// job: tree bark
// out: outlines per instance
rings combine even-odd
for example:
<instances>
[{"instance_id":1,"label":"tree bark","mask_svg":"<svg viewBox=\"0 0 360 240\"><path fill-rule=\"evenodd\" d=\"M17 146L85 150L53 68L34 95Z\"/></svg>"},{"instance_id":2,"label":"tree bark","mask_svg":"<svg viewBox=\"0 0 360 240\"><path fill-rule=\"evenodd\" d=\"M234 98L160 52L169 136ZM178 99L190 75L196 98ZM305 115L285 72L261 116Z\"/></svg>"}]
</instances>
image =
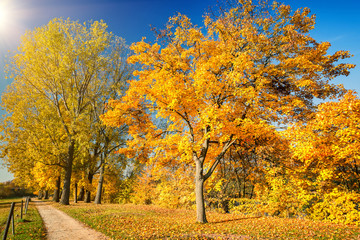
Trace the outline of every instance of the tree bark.
<instances>
[{"instance_id":1,"label":"tree bark","mask_svg":"<svg viewBox=\"0 0 360 240\"><path fill-rule=\"evenodd\" d=\"M78 187L77 183L75 183L74 190L74 203L77 203L77 191Z\"/></svg>"},{"instance_id":2,"label":"tree bark","mask_svg":"<svg viewBox=\"0 0 360 240\"><path fill-rule=\"evenodd\" d=\"M69 205L70 192L71 184L71 178L73 161L75 148L75 142L73 139L70 143L68 151L68 155L67 162L65 170L65 175L64 179L63 188L61 196L60 204L67 205Z\"/></svg>"},{"instance_id":3,"label":"tree bark","mask_svg":"<svg viewBox=\"0 0 360 240\"><path fill-rule=\"evenodd\" d=\"M222 199L221 202L221 206L224 212L225 213L229 213L229 200L227 199Z\"/></svg>"},{"instance_id":4,"label":"tree bark","mask_svg":"<svg viewBox=\"0 0 360 240\"><path fill-rule=\"evenodd\" d=\"M56 187L54 191L53 200L55 202L59 202L60 198L60 187L61 181L60 176L59 176L56 181Z\"/></svg>"},{"instance_id":5,"label":"tree bark","mask_svg":"<svg viewBox=\"0 0 360 240\"><path fill-rule=\"evenodd\" d=\"M91 201L90 196L91 198L91 192L88 190L85 191L84 203L90 203Z\"/></svg>"},{"instance_id":6,"label":"tree bark","mask_svg":"<svg viewBox=\"0 0 360 240\"><path fill-rule=\"evenodd\" d=\"M49 199L49 194L48 190L45 190L44 199Z\"/></svg>"},{"instance_id":7,"label":"tree bark","mask_svg":"<svg viewBox=\"0 0 360 240\"><path fill-rule=\"evenodd\" d=\"M210 139L207 139L203 142L199 156L193 151L193 158L195 162L196 166L195 173L195 190L196 198L197 218L197 222L202 223L207 223L205 208L204 193L204 184L205 180L209 178L215 170L217 166L220 162L224 155L234 142L233 135L231 135L229 141L224 145L220 154L218 155L213 163L204 175L203 164L207 154L208 148L209 150ZM210 130L210 126L206 126L204 130L205 136Z\"/></svg>"},{"instance_id":8,"label":"tree bark","mask_svg":"<svg viewBox=\"0 0 360 240\"><path fill-rule=\"evenodd\" d=\"M90 203L91 201L91 191L87 189L86 189L84 202L86 203ZM93 176L93 174L92 173L88 173L88 180L90 185L92 184Z\"/></svg>"},{"instance_id":9,"label":"tree bark","mask_svg":"<svg viewBox=\"0 0 360 240\"><path fill-rule=\"evenodd\" d=\"M41 190L39 190L38 193L38 199L42 199L43 195L43 191Z\"/></svg>"},{"instance_id":10,"label":"tree bark","mask_svg":"<svg viewBox=\"0 0 360 240\"><path fill-rule=\"evenodd\" d=\"M102 190L103 185L104 173L105 164L103 163L100 169L100 175L98 183L97 191L95 199L95 204L101 204Z\"/></svg>"},{"instance_id":11,"label":"tree bark","mask_svg":"<svg viewBox=\"0 0 360 240\"><path fill-rule=\"evenodd\" d=\"M244 177L243 184L243 196L245 199L246 195L246 180Z\"/></svg>"},{"instance_id":12,"label":"tree bark","mask_svg":"<svg viewBox=\"0 0 360 240\"><path fill-rule=\"evenodd\" d=\"M252 185L252 188L250 198L251 200L253 197L254 189L254 185Z\"/></svg>"},{"instance_id":13,"label":"tree bark","mask_svg":"<svg viewBox=\"0 0 360 240\"><path fill-rule=\"evenodd\" d=\"M84 201L84 197L85 189L83 185L80 189L79 196L78 197L78 201Z\"/></svg>"},{"instance_id":14,"label":"tree bark","mask_svg":"<svg viewBox=\"0 0 360 240\"><path fill-rule=\"evenodd\" d=\"M197 222L202 223L207 223L205 208L204 195L204 186L203 165L200 161L196 161L196 165L195 184L196 204L197 218Z\"/></svg>"}]
</instances>

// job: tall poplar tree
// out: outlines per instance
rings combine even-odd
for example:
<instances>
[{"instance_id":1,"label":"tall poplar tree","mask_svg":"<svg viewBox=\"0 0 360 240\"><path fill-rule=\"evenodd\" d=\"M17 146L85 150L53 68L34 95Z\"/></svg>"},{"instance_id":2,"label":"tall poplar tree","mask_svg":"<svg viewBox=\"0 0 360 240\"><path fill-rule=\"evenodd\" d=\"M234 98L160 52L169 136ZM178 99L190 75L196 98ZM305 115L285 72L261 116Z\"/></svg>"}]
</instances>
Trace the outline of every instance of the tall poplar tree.
<instances>
[{"instance_id":1,"label":"tall poplar tree","mask_svg":"<svg viewBox=\"0 0 360 240\"><path fill-rule=\"evenodd\" d=\"M124 68L120 67L124 62L121 54L115 52L124 51L124 41L107 31L107 25L101 21L94 21L83 23L60 19L53 19L46 25L28 32L23 36L19 51L12 59L11 69L14 79L14 84L37 97L37 101L32 102L40 113L45 109L51 110L49 121L57 121L64 134L62 139L65 143L64 168L63 192L59 203L69 205L71 174L77 148L82 145L81 141L86 140L84 126L90 126L86 123L91 120L91 108L95 102L103 102L108 96L108 88L114 88L114 82L124 81ZM16 99L32 103L31 95L29 99ZM9 108L5 110L10 110L9 115L13 114Z\"/></svg>"}]
</instances>

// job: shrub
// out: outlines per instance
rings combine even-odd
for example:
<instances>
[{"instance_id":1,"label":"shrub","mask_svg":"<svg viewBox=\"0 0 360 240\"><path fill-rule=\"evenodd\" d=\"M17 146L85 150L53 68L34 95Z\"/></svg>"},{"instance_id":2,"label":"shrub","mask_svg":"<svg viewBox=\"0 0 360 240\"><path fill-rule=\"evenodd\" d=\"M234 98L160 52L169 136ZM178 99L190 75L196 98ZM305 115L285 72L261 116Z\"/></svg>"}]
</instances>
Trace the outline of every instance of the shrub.
<instances>
[{"instance_id":1,"label":"shrub","mask_svg":"<svg viewBox=\"0 0 360 240\"><path fill-rule=\"evenodd\" d=\"M321 220L330 221L335 223L350 224L360 225L360 213L359 209L360 203L360 193L342 191L336 188L333 191L327 194L324 194L323 199L319 202L315 204L309 209L310 217L315 220Z\"/></svg>"}]
</instances>

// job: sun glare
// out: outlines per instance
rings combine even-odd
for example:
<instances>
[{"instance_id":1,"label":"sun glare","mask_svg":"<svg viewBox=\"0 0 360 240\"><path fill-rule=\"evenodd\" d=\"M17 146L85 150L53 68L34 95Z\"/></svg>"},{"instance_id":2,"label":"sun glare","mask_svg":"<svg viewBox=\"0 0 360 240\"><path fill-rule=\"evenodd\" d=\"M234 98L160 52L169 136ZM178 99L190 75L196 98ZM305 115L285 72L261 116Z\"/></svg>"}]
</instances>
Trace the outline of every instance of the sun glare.
<instances>
[{"instance_id":1,"label":"sun glare","mask_svg":"<svg viewBox=\"0 0 360 240\"><path fill-rule=\"evenodd\" d=\"M0 5L0 29L2 30L6 27L6 23L8 20L9 15L8 17L8 15L9 9L7 5L6 6L6 2L1 2Z\"/></svg>"},{"instance_id":2,"label":"sun glare","mask_svg":"<svg viewBox=\"0 0 360 240\"><path fill-rule=\"evenodd\" d=\"M22 17L26 17L27 13L24 9L22 2L15 0L0 0L0 50L5 51L2 48L8 49L15 44L17 45L21 35L23 33L24 29L19 20Z\"/></svg>"}]
</instances>

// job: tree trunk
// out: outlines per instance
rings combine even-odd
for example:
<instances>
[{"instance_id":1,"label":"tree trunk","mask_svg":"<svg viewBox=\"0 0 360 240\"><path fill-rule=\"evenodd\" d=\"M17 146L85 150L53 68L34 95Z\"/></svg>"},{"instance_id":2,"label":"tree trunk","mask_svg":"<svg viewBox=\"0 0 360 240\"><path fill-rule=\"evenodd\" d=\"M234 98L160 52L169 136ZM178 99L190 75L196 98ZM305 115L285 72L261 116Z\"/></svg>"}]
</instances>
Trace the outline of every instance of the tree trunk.
<instances>
[{"instance_id":1,"label":"tree trunk","mask_svg":"<svg viewBox=\"0 0 360 240\"><path fill-rule=\"evenodd\" d=\"M251 200L253 198L254 188L254 184L252 187L250 198Z\"/></svg>"},{"instance_id":2,"label":"tree trunk","mask_svg":"<svg viewBox=\"0 0 360 240\"><path fill-rule=\"evenodd\" d=\"M90 203L91 201L90 196L91 198L91 192L88 190L85 191L85 195L84 202L86 203Z\"/></svg>"},{"instance_id":3,"label":"tree trunk","mask_svg":"<svg viewBox=\"0 0 360 240\"><path fill-rule=\"evenodd\" d=\"M98 183L97 191L95 199L95 204L101 204L101 197L103 196L101 196L103 184L104 174L105 163L104 165L104 162L100 169L100 175Z\"/></svg>"},{"instance_id":4,"label":"tree trunk","mask_svg":"<svg viewBox=\"0 0 360 240\"><path fill-rule=\"evenodd\" d=\"M224 212L225 213L229 213L229 201L226 197L225 199L222 199L221 202L221 206Z\"/></svg>"},{"instance_id":5,"label":"tree trunk","mask_svg":"<svg viewBox=\"0 0 360 240\"><path fill-rule=\"evenodd\" d=\"M77 203L77 191L78 187L77 183L75 183L74 190L74 203Z\"/></svg>"},{"instance_id":6,"label":"tree trunk","mask_svg":"<svg viewBox=\"0 0 360 240\"><path fill-rule=\"evenodd\" d=\"M205 211L204 192L204 183L203 168L202 163L201 163L198 161L196 161L196 165L195 184L196 204L197 218L197 222L202 223L207 223L206 215Z\"/></svg>"},{"instance_id":7,"label":"tree trunk","mask_svg":"<svg viewBox=\"0 0 360 240\"><path fill-rule=\"evenodd\" d=\"M245 199L246 195L246 180L244 177L243 184L243 196Z\"/></svg>"},{"instance_id":8,"label":"tree trunk","mask_svg":"<svg viewBox=\"0 0 360 240\"><path fill-rule=\"evenodd\" d=\"M55 202L59 202L60 198L60 187L61 181L60 176L59 176L56 181L56 187L54 191L53 200Z\"/></svg>"},{"instance_id":9,"label":"tree trunk","mask_svg":"<svg viewBox=\"0 0 360 240\"><path fill-rule=\"evenodd\" d=\"M65 175L64 180L62 193L61 197L60 204L67 205L69 205L70 192L71 188L71 179L72 169L74 154L75 141L73 140L72 140L69 146L68 152L68 156L65 171Z\"/></svg>"},{"instance_id":10,"label":"tree trunk","mask_svg":"<svg viewBox=\"0 0 360 240\"><path fill-rule=\"evenodd\" d=\"M237 172L236 170L235 174L236 172L236 177L238 188L238 197L241 198L242 197L241 190L241 182Z\"/></svg>"},{"instance_id":11,"label":"tree trunk","mask_svg":"<svg viewBox=\"0 0 360 240\"><path fill-rule=\"evenodd\" d=\"M87 189L86 189L84 202L86 203L90 203L91 201L91 191ZM88 180L90 185L92 184L93 176L93 174L92 173L88 173Z\"/></svg>"},{"instance_id":12,"label":"tree trunk","mask_svg":"<svg viewBox=\"0 0 360 240\"><path fill-rule=\"evenodd\" d=\"M44 199L49 199L49 194L48 190L45 190Z\"/></svg>"},{"instance_id":13,"label":"tree trunk","mask_svg":"<svg viewBox=\"0 0 360 240\"><path fill-rule=\"evenodd\" d=\"M38 193L38 199L42 199L43 195L43 194L42 190L39 190Z\"/></svg>"},{"instance_id":14,"label":"tree trunk","mask_svg":"<svg viewBox=\"0 0 360 240\"><path fill-rule=\"evenodd\" d=\"M85 189L83 185L80 189L79 196L78 197L78 201L84 201L84 197Z\"/></svg>"}]
</instances>

